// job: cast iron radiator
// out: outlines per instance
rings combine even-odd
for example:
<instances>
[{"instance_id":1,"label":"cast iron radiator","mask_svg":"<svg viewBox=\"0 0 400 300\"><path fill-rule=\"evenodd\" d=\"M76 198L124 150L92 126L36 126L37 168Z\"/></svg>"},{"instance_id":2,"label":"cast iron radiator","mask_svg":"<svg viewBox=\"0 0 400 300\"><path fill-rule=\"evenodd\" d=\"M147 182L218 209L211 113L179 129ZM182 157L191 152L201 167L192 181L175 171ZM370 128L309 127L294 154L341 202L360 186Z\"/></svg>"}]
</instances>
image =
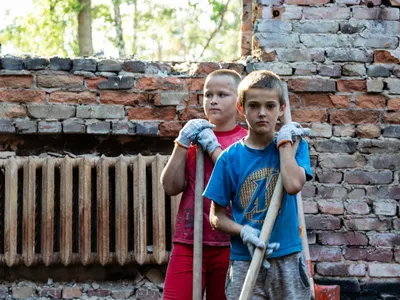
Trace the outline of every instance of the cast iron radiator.
<instances>
[{"instance_id":1,"label":"cast iron radiator","mask_svg":"<svg viewBox=\"0 0 400 300\"><path fill-rule=\"evenodd\" d=\"M159 181L161 172L169 156L144 156L140 155L135 156L103 157L61 158L8 158L0 161L0 229L0 264L9 266L24 265L43 265L102 264L162 264L168 261L177 210L180 197L167 197Z\"/></svg>"}]
</instances>

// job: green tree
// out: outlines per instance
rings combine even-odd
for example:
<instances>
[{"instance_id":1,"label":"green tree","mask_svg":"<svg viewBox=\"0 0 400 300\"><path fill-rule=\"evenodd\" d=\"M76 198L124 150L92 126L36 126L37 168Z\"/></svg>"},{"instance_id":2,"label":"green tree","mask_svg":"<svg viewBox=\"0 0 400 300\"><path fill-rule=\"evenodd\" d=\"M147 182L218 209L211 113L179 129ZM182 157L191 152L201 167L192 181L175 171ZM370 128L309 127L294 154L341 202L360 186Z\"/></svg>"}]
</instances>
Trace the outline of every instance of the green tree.
<instances>
[{"instance_id":1,"label":"green tree","mask_svg":"<svg viewBox=\"0 0 400 300\"><path fill-rule=\"evenodd\" d=\"M85 10L86 16L89 10L93 22L87 22L85 28L90 32L88 25L93 24L92 32L103 37L101 47L116 49L121 58L133 56L137 59L150 60L178 61L191 60L216 61L233 59L239 57L241 8L241 0L190 0L184 5L177 5L174 1L156 0L107 0L108 2L97 0L33 0L35 4L35 11L24 17L18 18L1 33L2 40L10 42L23 52L49 56L54 55L75 56L94 52L89 48L83 52L83 43L90 38L78 39L78 25L80 25L78 15L82 16Z\"/></svg>"},{"instance_id":2,"label":"green tree","mask_svg":"<svg viewBox=\"0 0 400 300\"><path fill-rule=\"evenodd\" d=\"M34 11L23 17L19 17L14 20L13 24L8 25L5 30L2 31L0 36L2 40L11 43L18 48L21 52L28 53L46 55L50 56L57 55L66 56L72 53L75 55L79 55L79 46L76 38L67 38L74 35L74 29L77 25L77 15L81 8L79 0L68 0L64 1L50 0L41 1L39 0L34 0L35 11Z\"/></svg>"}]
</instances>

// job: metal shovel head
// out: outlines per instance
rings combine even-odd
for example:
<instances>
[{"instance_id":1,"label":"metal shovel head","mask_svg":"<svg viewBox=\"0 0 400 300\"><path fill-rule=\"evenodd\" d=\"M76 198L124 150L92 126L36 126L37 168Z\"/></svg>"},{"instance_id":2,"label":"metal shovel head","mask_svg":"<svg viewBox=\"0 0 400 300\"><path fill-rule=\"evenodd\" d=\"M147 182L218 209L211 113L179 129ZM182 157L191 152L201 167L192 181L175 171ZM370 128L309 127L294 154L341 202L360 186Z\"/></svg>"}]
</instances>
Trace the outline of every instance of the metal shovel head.
<instances>
[{"instance_id":1,"label":"metal shovel head","mask_svg":"<svg viewBox=\"0 0 400 300\"><path fill-rule=\"evenodd\" d=\"M340 286L336 285L328 285L330 286L324 285L320 285L314 284L315 296L315 300L340 300Z\"/></svg>"}]
</instances>

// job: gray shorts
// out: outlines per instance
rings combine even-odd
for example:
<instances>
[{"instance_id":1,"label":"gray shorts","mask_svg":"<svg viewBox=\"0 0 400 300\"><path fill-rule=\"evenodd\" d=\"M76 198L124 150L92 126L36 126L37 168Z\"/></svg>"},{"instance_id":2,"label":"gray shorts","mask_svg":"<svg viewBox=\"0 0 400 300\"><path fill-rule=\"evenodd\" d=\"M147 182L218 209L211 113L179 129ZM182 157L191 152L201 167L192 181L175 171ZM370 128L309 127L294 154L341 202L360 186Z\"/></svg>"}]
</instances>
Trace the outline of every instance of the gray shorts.
<instances>
[{"instance_id":1,"label":"gray shorts","mask_svg":"<svg viewBox=\"0 0 400 300\"><path fill-rule=\"evenodd\" d=\"M282 257L268 260L272 266L268 269L261 267L253 292L252 300L259 300L263 299L276 300L311 300L311 291L308 277L309 275L303 254L299 252ZM235 300L239 299L242 287L250 265L250 261L231 261L228 271L226 281L226 295L228 300Z\"/></svg>"}]
</instances>

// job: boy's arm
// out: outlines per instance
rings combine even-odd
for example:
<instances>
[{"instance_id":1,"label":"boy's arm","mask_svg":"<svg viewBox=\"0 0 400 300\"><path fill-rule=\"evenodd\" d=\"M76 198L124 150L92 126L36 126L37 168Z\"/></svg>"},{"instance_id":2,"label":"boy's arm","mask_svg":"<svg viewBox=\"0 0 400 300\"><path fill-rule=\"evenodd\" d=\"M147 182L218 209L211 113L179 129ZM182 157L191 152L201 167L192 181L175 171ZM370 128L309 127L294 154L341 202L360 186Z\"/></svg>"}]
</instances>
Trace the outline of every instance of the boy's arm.
<instances>
[{"instance_id":1,"label":"boy's arm","mask_svg":"<svg viewBox=\"0 0 400 300\"><path fill-rule=\"evenodd\" d=\"M220 155L223 151L221 148L222 147L217 147L213 152L209 154L211 159L212 159L213 163L215 164L215 163Z\"/></svg>"},{"instance_id":2,"label":"boy's arm","mask_svg":"<svg viewBox=\"0 0 400 300\"><path fill-rule=\"evenodd\" d=\"M213 201L211 203L210 213L210 217L209 215L211 225L213 228L230 235L240 235L241 229L242 231L243 226L237 223L232 220L226 215L226 211L225 207L219 205Z\"/></svg>"},{"instance_id":3,"label":"boy's arm","mask_svg":"<svg viewBox=\"0 0 400 300\"><path fill-rule=\"evenodd\" d=\"M282 182L284 187L288 194L293 195L299 193L302 189L306 180L306 174L304 168L300 167L297 163L295 157L294 148L294 144L289 143L285 143L279 147L280 159L280 163L282 178Z\"/></svg>"},{"instance_id":4,"label":"boy's arm","mask_svg":"<svg viewBox=\"0 0 400 300\"><path fill-rule=\"evenodd\" d=\"M295 158L296 152L294 149L296 144L300 146L301 138L302 137L310 134L310 130L306 128L302 128L300 124L296 122L289 122L282 127L279 132L275 135L274 139L280 154L280 165L283 185L288 194L294 195L301 191L306 180L306 173L304 168L299 166Z\"/></svg>"},{"instance_id":5,"label":"boy's arm","mask_svg":"<svg viewBox=\"0 0 400 300\"><path fill-rule=\"evenodd\" d=\"M175 144L172 154L161 174L160 180L166 193L171 196L177 195L182 192L185 188L186 184L185 173L186 159L187 149L182 147L177 144Z\"/></svg>"},{"instance_id":6,"label":"boy's arm","mask_svg":"<svg viewBox=\"0 0 400 300\"><path fill-rule=\"evenodd\" d=\"M186 186L185 174L186 158L187 150L190 146L192 142L198 138L198 134L205 129L211 130L211 128L216 127L203 119L193 119L186 123L184 127L180 131L178 136L175 140L175 146L172 154L161 175L160 180L164 189L168 195L173 196L183 192Z\"/></svg>"}]
</instances>

